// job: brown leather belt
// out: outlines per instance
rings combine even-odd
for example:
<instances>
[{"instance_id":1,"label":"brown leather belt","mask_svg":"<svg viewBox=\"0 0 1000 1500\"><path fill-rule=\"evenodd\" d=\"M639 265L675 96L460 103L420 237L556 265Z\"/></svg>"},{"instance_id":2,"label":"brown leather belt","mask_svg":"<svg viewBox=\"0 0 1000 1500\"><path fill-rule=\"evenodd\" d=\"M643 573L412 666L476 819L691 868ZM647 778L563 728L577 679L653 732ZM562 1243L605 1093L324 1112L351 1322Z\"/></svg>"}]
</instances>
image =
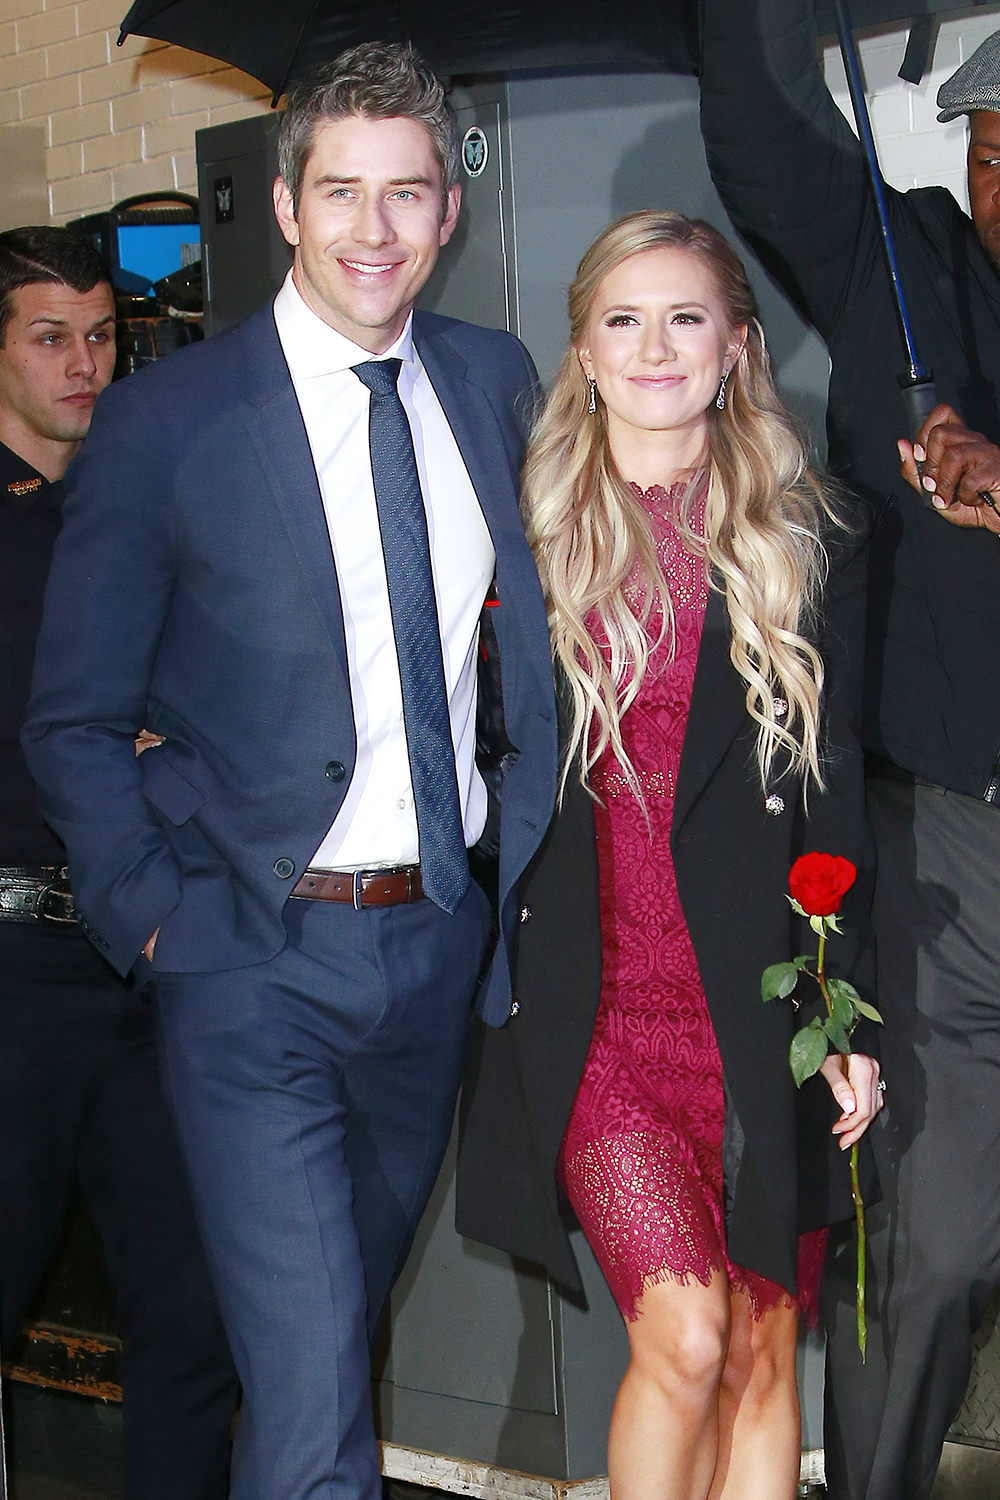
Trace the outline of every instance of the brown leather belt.
<instances>
[{"instance_id":1,"label":"brown leather belt","mask_svg":"<svg viewBox=\"0 0 1000 1500\"><path fill-rule=\"evenodd\" d=\"M413 902L422 898L423 894L419 863L390 869L350 872L335 872L307 869L291 892L292 897L322 901L348 903L358 910L368 906L388 906Z\"/></svg>"}]
</instances>

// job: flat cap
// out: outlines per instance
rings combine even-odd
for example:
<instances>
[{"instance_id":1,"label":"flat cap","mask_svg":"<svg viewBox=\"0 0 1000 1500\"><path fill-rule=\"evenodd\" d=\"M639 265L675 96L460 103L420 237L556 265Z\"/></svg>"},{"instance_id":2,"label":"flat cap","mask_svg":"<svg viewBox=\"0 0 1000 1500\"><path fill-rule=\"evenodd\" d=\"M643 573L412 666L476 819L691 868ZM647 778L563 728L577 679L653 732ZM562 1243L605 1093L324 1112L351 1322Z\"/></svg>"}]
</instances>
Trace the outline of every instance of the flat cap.
<instances>
[{"instance_id":1,"label":"flat cap","mask_svg":"<svg viewBox=\"0 0 1000 1500\"><path fill-rule=\"evenodd\" d=\"M1000 30L986 39L957 71L941 85L937 95L939 109L938 120L943 122L951 120L960 115L981 109L1000 111Z\"/></svg>"}]
</instances>

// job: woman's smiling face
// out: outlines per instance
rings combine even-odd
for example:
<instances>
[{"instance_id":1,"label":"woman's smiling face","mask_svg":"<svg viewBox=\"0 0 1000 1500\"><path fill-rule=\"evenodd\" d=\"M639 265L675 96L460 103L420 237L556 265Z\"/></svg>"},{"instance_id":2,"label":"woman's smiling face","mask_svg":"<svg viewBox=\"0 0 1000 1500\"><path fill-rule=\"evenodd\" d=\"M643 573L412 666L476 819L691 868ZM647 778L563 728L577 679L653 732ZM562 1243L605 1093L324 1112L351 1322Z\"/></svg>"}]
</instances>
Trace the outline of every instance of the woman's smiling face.
<instances>
[{"instance_id":1,"label":"woman's smiling face","mask_svg":"<svg viewBox=\"0 0 1000 1500\"><path fill-rule=\"evenodd\" d=\"M587 378L594 379L607 411L609 438L614 449L616 429L640 429L649 432L677 431L678 437L704 440L708 424L708 410L718 395L720 382L737 358L745 336L745 328L729 329L723 300L711 269L695 254L677 247L662 247L636 253L611 270L599 284L584 337L577 351Z\"/></svg>"}]
</instances>

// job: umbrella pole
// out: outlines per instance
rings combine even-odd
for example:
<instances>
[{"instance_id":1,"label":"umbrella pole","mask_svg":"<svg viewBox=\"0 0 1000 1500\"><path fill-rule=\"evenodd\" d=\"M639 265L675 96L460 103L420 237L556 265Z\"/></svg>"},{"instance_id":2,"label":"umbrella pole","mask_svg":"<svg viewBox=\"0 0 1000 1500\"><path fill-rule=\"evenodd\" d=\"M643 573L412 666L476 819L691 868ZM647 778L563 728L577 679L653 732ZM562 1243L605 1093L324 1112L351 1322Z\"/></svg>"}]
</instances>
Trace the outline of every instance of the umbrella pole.
<instances>
[{"instance_id":1,"label":"umbrella pole","mask_svg":"<svg viewBox=\"0 0 1000 1500\"><path fill-rule=\"evenodd\" d=\"M898 378L905 399L910 420L911 436L915 437L926 418L938 403L932 370L921 363L918 355L887 212L884 187L861 76L860 64L854 42L846 0L832 0L853 109L874 198L895 307L906 354L907 368Z\"/></svg>"}]
</instances>

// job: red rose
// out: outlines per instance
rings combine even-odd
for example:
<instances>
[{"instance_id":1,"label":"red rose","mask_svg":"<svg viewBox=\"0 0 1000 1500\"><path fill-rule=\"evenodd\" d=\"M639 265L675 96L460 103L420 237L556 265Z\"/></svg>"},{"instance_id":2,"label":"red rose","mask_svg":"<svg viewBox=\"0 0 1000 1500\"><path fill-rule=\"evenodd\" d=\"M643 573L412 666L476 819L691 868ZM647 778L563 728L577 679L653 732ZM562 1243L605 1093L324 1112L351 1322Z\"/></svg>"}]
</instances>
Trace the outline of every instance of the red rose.
<instances>
[{"instance_id":1,"label":"red rose","mask_svg":"<svg viewBox=\"0 0 1000 1500\"><path fill-rule=\"evenodd\" d=\"M844 857L812 851L796 860L789 874L789 889L792 896L808 915L823 916L831 915L839 911L844 896L855 882L857 871L853 863Z\"/></svg>"}]
</instances>

